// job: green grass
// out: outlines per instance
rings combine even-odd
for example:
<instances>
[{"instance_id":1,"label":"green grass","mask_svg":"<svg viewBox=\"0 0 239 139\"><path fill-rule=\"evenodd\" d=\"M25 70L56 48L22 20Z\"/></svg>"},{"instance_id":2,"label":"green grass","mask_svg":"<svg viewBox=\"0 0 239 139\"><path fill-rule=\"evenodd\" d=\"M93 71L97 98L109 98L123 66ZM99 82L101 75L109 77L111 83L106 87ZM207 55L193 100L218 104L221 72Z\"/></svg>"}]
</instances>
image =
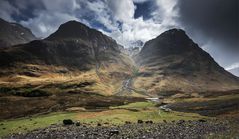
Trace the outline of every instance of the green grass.
<instances>
[{"instance_id":1,"label":"green grass","mask_svg":"<svg viewBox=\"0 0 239 139\"><path fill-rule=\"evenodd\" d=\"M197 114L192 113L174 112L175 111L169 112L164 112L155 107L155 103L149 102L136 102L138 103L133 103L121 106L116 107L112 107L106 111L96 112L73 112L75 113L70 112L52 113L50 114L34 116L30 118L20 118L12 120L0 121L0 137L6 136L6 135L14 133L22 132L22 133L30 131L39 128L43 128L56 123L62 123L62 119L71 119L75 121L77 120L81 122L81 123L85 123L89 124L93 126L97 125L99 123L103 124L108 123L107 125L118 125L123 124L128 121L135 123L139 120L148 121L146 120L151 120L155 122L163 122L163 120L170 121L175 120L175 121L183 119L186 120L195 120L204 118L208 118Z\"/></svg>"},{"instance_id":2,"label":"green grass","mask_svg":"<svg viewBox=\"0 0 239 139\"><path fill-rule=\"evenodd\" d=\"M0 121L0 137L5 136L11 133L17 133L22 132L22 133L36 129L46 127L52 124L59 123L61 123L63 119L75 119L75 117L76 113L51 113L51 114L36 116L29 118L22 118L11 120L4 121Z\"/></svg>"},{"instance_id":3,"label":"green grass","mask_svg":"<svg viewBox=\"0 0 239 139\"><path fill-rule=\"evenodd\" d=\"M192 113L174 112L176 111L169 112L165 112L155 107L156 104L152 102L137 102L135 103L131 103L126 105L114 107L111 107L111 110L104 112L97 113L92 116L92 112L85 113L85 115L82 113L84 115L81 119L79 115L80 121L87 123L95 124L98 123L104 123L119 124L123 124L126 122L124 121L129 121L133 123L138 121L136 120L142 120L146 121L147 120L151 120L155 122L163 122L164 120L168 121L179 120L183 119L186 120L195 120L204 118L208 118L198 114Z\"/></svg>"},{"instance_id":4,"label":"green grass","mask_svg":"<svg viewBox=\"0 0 239 139\"><path fill-rule=\"evenodd\" d=\"M172 112L168 113L164 112L154 109L155 110L151 110L143 111L133 112L129 110L126 110L112 111L112 113L108 113L101 115L97 115L94 117L89 117L81 119L78 120L83 122L95 125L98 123L108 123L116 125L124 124L126 120L136 124L137 120L142 120L144 121L151 120L155 122L163 122L164 120L168 121L172 121L175 120L175 121L183 119L184 120L195 120L199 119L206 118L197 114L187 113L176 112Z\"/></svg>"},{"instance_id":5,"label":"green grass","mask_svg":"<svg viewBox=\"0 0 239 139\"><path fill-rule=\"evenodd\" d=\"M124 109L130 108L134 109L141 108L141 109L146 108L154 107L156 104L152 102L134 102L136 103L132 103L125 105L114 107L110 107L113 109L118 109L116 108L121 109L119 108Z\"/></svg>"}]
</instances>

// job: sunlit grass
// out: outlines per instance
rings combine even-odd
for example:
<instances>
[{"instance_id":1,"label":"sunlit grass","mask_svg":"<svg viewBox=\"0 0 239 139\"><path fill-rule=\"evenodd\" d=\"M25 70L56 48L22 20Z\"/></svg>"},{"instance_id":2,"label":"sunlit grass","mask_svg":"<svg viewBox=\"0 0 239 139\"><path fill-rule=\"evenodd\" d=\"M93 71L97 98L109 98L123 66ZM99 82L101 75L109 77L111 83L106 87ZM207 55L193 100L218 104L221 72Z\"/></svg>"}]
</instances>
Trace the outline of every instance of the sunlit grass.
<instances>
[{"instance_id":1,"label":"sunlit grass","mask_svg":"<svg viewBox=\"0 0 239 139\"><path fill-rule=\"evenodd\" d=\"M0 137L3 136L5 136L11 133L19 133L19 132L23 133L34 129L46 127L56 123L61 123L63 119L75 119L75 117L76 113L72 113L68 112L69 113L53 113L45 115L35 116L34 116L30 118L20 118L11 120L1 121L0 124L1 124L0 129Z\"/></svg>"},{"instance_id":2,"label":"sunlit grass","mask_svg":"<svg viewBox=\"0 0 239 139\"><path fill-rule=\"evenodd\" d=\"M82 123L86 123L90 125L95 126L99 123L106 126L113 125L119 125L123 124L127 121L135 123L139 120L145 121L150 120L157 123L158 122L178 120L195 120L204 118L208 118L198 114L192 113L174 112L176 111L169 112L165 112L157 108L154 103L150 102L137 102L133 103L116 107L111 107L110 109L98 112L91 111L81 112L66 112L46 114L47 115L34 116L30 118L23 118L11 120L1 121L0 124L2 124L0 127L1 128L0 133L0 137L5 136L9 134L21 132L27 132L35 129L40 128L46 127L52 124L61 123L63 119L71 119L75 121L79 121Z\"/></svg>"},{"instance_id":3,"label":"sunlit grass","mask_svg":"<svg viewBox=\"0 0 239 139\"><path fill-rule=\"evenodd\" d=\"M141 108L141 109L145 108L154 107L156 104L152 102L134 102L136 103L131 103L126 105L114 107L110 107L113 109L120 108L128 109L126 108Z\"/></svg>"}]
</instances>

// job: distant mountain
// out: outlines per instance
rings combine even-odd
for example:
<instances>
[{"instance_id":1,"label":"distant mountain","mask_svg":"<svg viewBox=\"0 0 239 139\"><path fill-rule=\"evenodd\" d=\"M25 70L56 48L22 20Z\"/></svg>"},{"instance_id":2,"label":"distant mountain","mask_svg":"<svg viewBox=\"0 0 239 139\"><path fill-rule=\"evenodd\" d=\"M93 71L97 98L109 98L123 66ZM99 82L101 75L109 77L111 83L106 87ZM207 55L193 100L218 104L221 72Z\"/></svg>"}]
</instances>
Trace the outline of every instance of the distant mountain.
<instances>
[{"instance_id":1,"label":"distant mountain","mask_svg":"<svg viewBox=\"0 0 239 139\"><path fill-rule=\"evenodd\" d=\"M135 87L147 89L146 90L151 93L157 93L165 91L176 91L191 92L198 91L202 92L204 91L231 90L239 88L239 79L235 76L228 72L218 65L210 55L204 51L195 43L189 38L183 30L179 29L172 29L163 33L156 38L146 42L140 53L135 57L137 63L140 68L139 73L140 76L135 80Z\"/></svg>"},{"instance_id":2,"label":"distant mountain","mask_svg":"<svg viewBox=\"0 0 239 139\"><path fill-rule=\"evenodd\" d=\"M36 38L28 28L22 26L22 25L15 23L11 23L4 20L0 18L0 47L6 47L18 44L26 43L36 39Z\"/></svg>"}]
</instances>

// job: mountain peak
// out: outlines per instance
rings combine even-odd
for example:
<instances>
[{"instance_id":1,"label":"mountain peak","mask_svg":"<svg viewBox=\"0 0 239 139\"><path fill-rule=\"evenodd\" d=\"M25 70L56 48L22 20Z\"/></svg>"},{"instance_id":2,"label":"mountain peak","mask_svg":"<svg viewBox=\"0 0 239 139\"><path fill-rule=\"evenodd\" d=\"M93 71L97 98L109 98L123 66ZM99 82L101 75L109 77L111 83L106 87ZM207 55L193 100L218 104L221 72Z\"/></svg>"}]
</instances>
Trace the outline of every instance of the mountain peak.
<instances>
[{"instance_id":1,"label":"mountain peak","mask_svg":"<svg viewBox=\"0 0 239 139\"><path fill-rule=\"evenodd\" d=\"M59 29L68 29L83 28L89 28L89 27L82 23L75 20L70 20L72 21L69 21L65 23L60 25Z\"/></svg>"},{"instance_id":2,"label":"mountain peak","mask_svg":"<svg viewBox=\"0 0 239 139\"><path fill-rule=\"evenodd\" d=\"M157 37L158 40L158 38L165 39L175 41L181 41L179 42L191 40L188 36L185 31L181 29L174 28L172 29L171 29L162 33L162 34Z\"/></svg>"},{"instance_id":3,"label":"mountain peak","mask_svg":"<svg viewBox=\"0 0 239 139\"><path fill-rule=\"evenodd\" d=\"M118 51L118 46L115 40L114 40L110 37L95 29L89 27L84 24L77 21L69 21L61 25L60 26L56 32L55 32L44 40L53 41L72 40L77 42L81 42L81 41L90 43L93 46L99 46L101 49L106 47L114 49Z\"/></svg>"},{"instance_id":4,"label":"mountain peak","mask_svg":"<svg viewBox=\"0 0 239 139\"><path fill-rule=\"evenodd\" d=\"M177 54L187 53L188 52L193 51L196 49L200 49L197 44L192 41L188 36L184 30L180 29L175 29L175 28L164 32L154 39L151 40L145 43L144 48L143 46L142 51L149 51L150 53L143 53L147 55L151 53L155 53L162 55ZM141 51L140 53L142 53Z\"/></svg>"},{"instance_id":5,"label":"mountain peak","mask_svg":"<svg viewBox=\"0 0 239 139\"><path fill-rule=\"evenodd\" d=\"M69 21L61 25L60 26L56 32L52 34L48 37L45 39L50 40L66 39L70 39L83 38L81 39L92 37L90 36L91 32L92 32L96 33L94 32L101 33L97 31L97 30L89 28L89 27L82 23L74 20L70 21Z\"/></svg>"},{"instance_id":6,"label":"mountain peak","mask_svg":"<svg viewBox=\"0 0 239 139\"><path fill-rule=\"evenodd\" d=\"M185 34L186 34L184 30L179 28L171 28L173 29L168 29L170 30L163 32L166 33L177 33L180 34L178 33Z\"/></svg>"}]
</instances>

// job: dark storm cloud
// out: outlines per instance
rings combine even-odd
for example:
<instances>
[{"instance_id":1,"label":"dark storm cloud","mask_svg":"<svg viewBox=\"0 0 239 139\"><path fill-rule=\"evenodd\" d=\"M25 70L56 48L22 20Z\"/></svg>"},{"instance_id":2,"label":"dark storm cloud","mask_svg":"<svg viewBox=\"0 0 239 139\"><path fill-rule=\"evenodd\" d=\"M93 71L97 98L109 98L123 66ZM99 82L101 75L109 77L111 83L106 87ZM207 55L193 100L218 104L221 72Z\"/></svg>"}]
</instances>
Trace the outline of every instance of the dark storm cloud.
<instances>
[{"instance_id":1,"label":"dark storm cloud","mask_svg":"<svg viewBox=\"0 0 239 139\"><path fill-rule=\"evenodd\" d=\"M185 27L191 30L195 29L200 31L209 37L214 38L218 40L223 40L223 42L227 42L229 44L238 43L239 27L239 1L237 0L182 0L178 2L180 16L180 20ZM229 45L232 47L239 47L238 45Z\"/></svg>"},{"instance_id":2,"label":"dark storm cloud","mask_svg":"<svg viewBox=\"0 0 239 139\"><path fill-rule=\"evenodd\" d=\"M17 22L23 21L24 20L28 20L30 18L35 18L33 17L37 16L37 12L38 12L44 9L44 6L42 2L36 2L36 0L29 0L27 1L23 0L20 2L17 1L19 0L9 0L11 1L5 0L1 0L0 4L1 4L0 8L6 7L4 6L9 5L9 10L14 9L14 13L13 11L10 15L12 19L13 20Z\"/></svg>"},{"instance_id":3,"label":"dark storm cloud","mask_svg":"<svg viewBox=\"0 0 239 139\"><path fill-rule=\"evenodd\" d=\"M238 65L239 61L239 0L179 0L177 6L179 14L178 22L198 44L203 47L203 49L210 53L213 57L218 63L226 68L231 67L231 65Z\"/></svg>"}]
</instances>

